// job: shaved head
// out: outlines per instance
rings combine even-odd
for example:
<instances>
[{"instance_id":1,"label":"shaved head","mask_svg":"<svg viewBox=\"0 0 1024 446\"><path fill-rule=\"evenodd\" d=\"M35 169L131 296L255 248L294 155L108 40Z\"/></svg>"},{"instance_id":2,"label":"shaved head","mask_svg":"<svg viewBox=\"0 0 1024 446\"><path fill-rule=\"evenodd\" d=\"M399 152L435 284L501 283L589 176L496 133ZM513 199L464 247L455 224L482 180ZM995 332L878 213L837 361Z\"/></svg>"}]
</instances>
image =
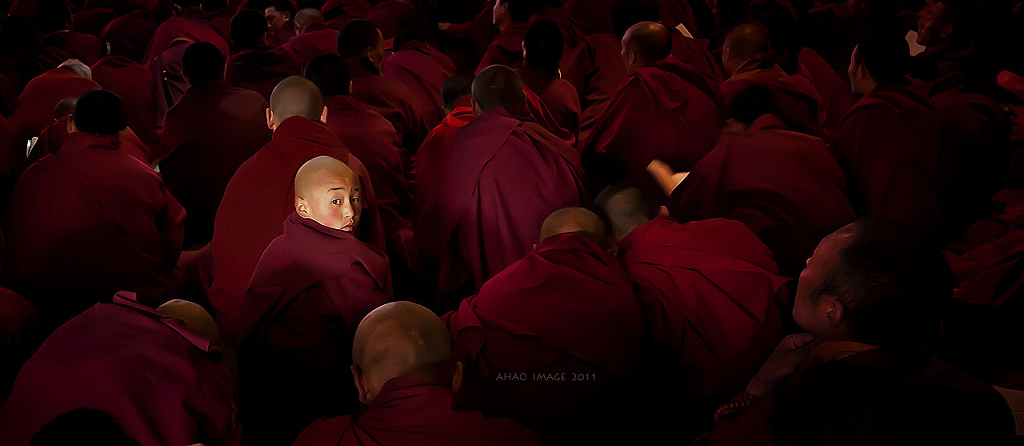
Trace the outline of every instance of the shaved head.
<instances>
[{"instance_id":1,"label":"shaved head","mask_svg":"<svg viewBox=\"0 0 1024 446\"><path fill-rule=\"evenodd\" d=\"M360 200L361 186L358 175L340 160L327 156L319 156L304 163L297 171L294 182L296 211L301 217L311 219L327 227L352 232L357 227L362 208Z\"/></svg>"},{"instance_id":2,"label":"shaved head","mask_svg":"<svg viewBox=\"0 0 1024 446\"><path fill-rule=\"evenodd\" d=\"M179 299L173 299L161 305L156 309L157 313L182 320L191 330L203 336L212 342L217 342L220 338L220 334L217 326L213 318L204 308L197 304L192 302Z\"/></svg>"},{"instance_id":3,"label":"shaved head","mask_svg":"<svg viewBox=\"0 0 1024 446\"><path fill-rule=\"evenodd\" d=\"M666 27L658 23L648 21L635 24L628 29L622 39L622 54L623 60L629 70L649 66L670 56L672 50L671 35Z\"/></svg>"},{"instance_id":4,"label":"shaved head","mask_svg":"<svg viewBox=\"0 0 1024 446\"><path fill-rule=\"evenodd\" d=\"M353 345L353 371L360 389L360 398L366 402L371 401L385 383L392 378L401 377L415 378L439 384L450 383L454 369L451 360L451 340L446 326L431 310L411 302L400 301L386 304L370 312L360 323L355 333Z\"/></svg>"},{"instance_id":5,"label":"shaved head","mask_svg":"<svg viewBox=\"0 0 1024 446\"><path fill-rule=\"evenodd\" d=\"M499 65L490 65L480 72L473 81L472 86L473 100L479 107L483 111L498 107L506 107L526 104L522 81L517 73L507 66Z\"/></svg>"},{"instance_id":6,"label":"shaved head","mask_svg":"<svg viewBox=\"0 0 1024 446\"><path fill-rule=\"evenodd\" d=\"M309 24L320 22L326 22L323 14L319 9L311 8L303 8L297 12L293 19L294 25L299 33L305 32L305 31Z\"/></svg>"},{"instance_id":7,"label":"shaved head","mask_svg":"<svg viewBox=\"0 0 1024 446\"><path fill-rule=\"evenodd\" d=\"M584 208L576 207L566 207L558 210L549 215L542 225L540 236L541 240L561 234L577 233L593 241L603 247L608 247L608 236L606 227L603 221L593 212Z\"/></svg>"},{"instance_id":8,"label":"shaved head","mask_svg":"<svg viewBox=\"0 0 1024 446\"><path fill-rule=\"evenodd\" d=\"M770 51L771 45L765 30L758 26L748 24L739 26L730 33L726 38L723 45L723 63L729 76L733 75L738 68L746 62L758 55Z\"/></svg>"},{"instance_id":9,"label":"shaved head","mask_svg":"<svg viewBox=\"0 0 1024 446\"><path fill-rule=\"evenodd\" d=\"M57 104L54 109L54 119L57 120L74 112L77 101L77 98L73 97L68 97L60 100Z\"/></svg>"},{"instance_id":10,"label":"shaved head","mask_svg":"<svg viewBox=\"0 0 1024 446\"><path fill-rule=\"evenodd\" d=\"M322 98L319 88L311 81L300 76L291 76L281 81L272 92L270 100L270 111L273 115L275 123L279 124L294 116L300 116L315 121L320 120L324 112Z\"/></svg>"},{"instance_id":11,"label":"shaved head","mask_svg":"<svg viewBox=\"0 0 1024 446\"><path fill-rule=\"evenodd\" d=\"M658 216L659 209L654 200L637 187L626 183L616 183L605 188L595 199L594 208L597 214L611 227L613 239L619 242L636 227L652 220Z\"/></svg>"}]
</instances>

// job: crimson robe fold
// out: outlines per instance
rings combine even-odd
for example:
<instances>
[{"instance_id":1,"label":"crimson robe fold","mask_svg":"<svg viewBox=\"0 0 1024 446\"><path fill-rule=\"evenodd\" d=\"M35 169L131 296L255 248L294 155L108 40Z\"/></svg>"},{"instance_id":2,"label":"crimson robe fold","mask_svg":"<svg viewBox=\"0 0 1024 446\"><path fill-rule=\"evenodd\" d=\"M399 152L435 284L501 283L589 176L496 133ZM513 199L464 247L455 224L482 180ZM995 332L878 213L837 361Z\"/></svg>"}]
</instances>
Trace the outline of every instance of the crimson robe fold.
<instances>
[{"instance_id":1,"label":"crimson robe fold","mask_svg":"<svg viewBox=\"0 0 1024 446\"><path fill-rule=\"evenodd\" d=\"M337 37L338 31L329 27L323 23L318 22L309 24L304 32L289 39L290 40L281 47L291 53L293 57L301 61L303 66L307 64L318 55L330 53L338 55L337 46Z\"/></svg>"},{"instance_id":2,"label":"crimson robe fold","mask_svg":"<svg viewBox=\"0 0 1024 446\"><path fill-rule=\"evenodd\" d=\"M60 100L70 97L77 98L85 91L102 88L99 84L90 79L82 77L67 68L53 68L30 80L14 102L9 116L10 122L19 128L26 139L36 136L54 121L54 109Z\"/></svg>"},{"instance_id":3,"label":"crimson robe fold","mask_svg":"<svg viewBox=\"0 0 1024 446\"><path fill-rule=\"evenodd\" d=\"M243 434L250 444L286 444L294 439L302 429L318 418L340 415L354 410L357 394L350 374L352 342L356 327L365 315L392 299L392 286L388 258L382 251L367 245L348 232L326 227L293 212L283 224L283 234L272 241L261 257L241 303L239 331L242 342L239 349L240 397Z\"/></svg>"},{"instance_id":4,"label":"crimson robe fold","mask_svg":"<svg viewBox=\"0 0 1024 446\"><path fill-rule=\"evenodd\" d=\"M722 83L721 87L725 101L729 103L738 93L751 86L758 86L769 90L777 116L792 125L796 125L808 132L825 137L825 110L820 97L808 79L789 75L771 59L754 58L740 67L734 75Z\"/></svg>"},{"instance_id":5,"label":"crimson robe fold","mask_svg":"<svg viewBox=\"0 0 1024 446\"><path fill-rule=\"evenodd\" d=\"M552 76L538 69L527 67L515 69L520 76L526 89L530 90L541 100L553 119L554 124L572 134L574 139L578 138L580 133L581 111L578 93L571 83L557 76Z\"/></svg>"},{"instance_id":6,"label":"crimson robe fold","mask_svg":"<svg viewBox=\"0 0 1024 446\"><path fill-rule=\"evenodd\" d=\"M149 147L154 149L160 145L160 137L155 120L155 79L152 73L148 68L122 56L106 56L97 61L92 67L92 79L98 83L105 89L113 92L122 98L127 109L128 115L128 124L140 139Z\"/></svg>"},{"instance_id":7,"label":"crimson robe fold","mask_svg":"<svg viewBox=\"0 0 1024 446\"><path fill-rule=\"evenodd\" d=\"M382 71L385 77L399 82L408 87L416 96L420 108L433 110L433 114L425 115L431 128L440 121L442 105L441 90L445 81L458 73L454 62L446 55L425 42L417 40L410 40L400 48L395 48L393 53L383 62Z\"/></svg>"},{"instance_id":8,"label":"crimson robe fold","mask_svg":"<svg viewBox=\"0 0 1024 446\"><path fill-rule=\"evenodd\" d=\"M57 67L66 60L77 59L88 65L94 64L101 56L102 47L100 41L96 36L67 30L62 30L50 34L42 38L36 53L36 65L40 73Z\"/></svg>"},{"instance_id":9,"label":"crimson robe fold","mask_svg":"<svg viewBox=\"0 0 1024 446\"><path fill-rule=\"evenodd\" d=\"M441 180L440 166L447 157L447 153L458 130L473 120L475 116L470 105L470 99L468 96L459 100L453 110L430 132L417 152L415 159L415 167L414 184L416 203L414 211L418 213L425 205L427 197L435 196Z\"/></svg>"},{"instance_id":10,"label":"crimson robe fold","mask_svg":"<svg viewBox=\"0 0 1024 446\"><path fill-rule=\"evenodd\" d=\"M372 10L367 13L364 19L374 23L380 30L385 40L393 39L406 32L429 32L431 25L426 13L418 2L414 2L399 0L385 0L377 3Z\"/></svg>"},{"instance_id":11,"label":"crimson robe fold","mask_svg":"<svg viewBox=\"0 0 1024 446\"><path fill-rule=\"evenodd\" d=\"M627 72L620 55L620 41L610 34L596 34L584 37L577 46L563 56L563 60L561 64L562 78L573 84L579 95L581 108L580 141L587 141L605 110L626 78Z\"/></svg>"},{"instance_id":12,"label":"crimson robe fold","mask_svg":"<svg viewBox=\"0 0 1024 446\"><path fill-rule=\"evenodd\" d=\"M628 415L638 410L633 405L636 392L644 319L629 279L615 259L590 240L579 234L560 234L541 241L533 251L488 281L477 295L463 300L459 308L444 316L454 342L453 358L466 364L463 393L470 407L480 407L487 415L509 417L534 429L548 442L572 440L581 442L601 438L615 438L630 426Z\"/></svg>"},{"instance_id":13,"label":"crimson robe fold","mask_svg":"<svg viewBox=\"0 0 1024 446\"><path fill-rule=\"evenodd\" d=\"M508 27L497 34L486 49L474 74L478 74L486 67L492 65L503 65L511 68L519 64L523 59L523 51L522 44L529 28L529 24L525 22L512 22Z\"/></svg>"},{"instance_id":14,"label":"crimson robe fold","mask_svg":"<svg viewBox=\"0 0 1024 446\"><path fill-rule=\"evenodd\" d=\"M55 417L76 408L90 408L106 412L114 416L126 432L144 446L176 446L203 442L230 445L238 445L234 384L224 366L220 351L207 339L192 331L179 319L161 315L136 301L133 293L120 292L109 302L98 303L64 325L48 338L21 370L11 395L0 409L0 428L4 433L4 444L14 446L28 445L32 436Z\"/></svg>"},{"instance_id":15,"label":"crimson robe fold","mask_svg":"<svg viewBox=\"0 0 1024 446\"><path fill-rule=\"evenodd\" d=\"M171 46L172 42L180 38L193 42L210 42L217 46L225 56L231 55L230 48L226 40L215 30L210 26L206 26L188 18L180 17L172 17L160 25L151 37L143 59L144 63L148 64L157 58Z\"/></svg>"},{"instance_id":16,"label":"crimson robe fold","mask_svg":"<svg viewBox=\"0 0 1024 446\"><path fill-rule=\"evenodd\" d=\"M271 140L241 165L229 181L215 219L213 236L210 245L215 270L209 298L214 310L218 325L227 339L235 344L239 341L238 322L241 300L262 254L273 239L282 234L282 224L294 210L294 177L299 168L307 161L318 156L331 156L347 164L359 177L362 188L363 210L357 234L360 239L375 247L383 249L384 239L375 192L366 167L342 145L330 130L320 123L296 116L287 119L279 124Z\"/></svg>"},{"instance_id":17,"label":"crimson robe fold","mask_svg":"<svg viewBox=\"0 0 1024 446\"><path fill-rule=\"evenodd\" d=\"M295 57L293 53L279 47L261 47L255 49L241 51L232 55L228 60L224 82L237 87L256 91L269 101L271 94L278 83L289 76L300 75L302 70L301 60Z\"/></svg>"},{"instance_id":18,"label":"crimson robe fold","mask_svg":"<svg viewBox=\"0 0 1024 446\"><path fill-rule=\"evenodd\" d=\"M430 117L436 115L437 111L417 102L411 89L400 82L390 79L367 67L369 62L364 59L357 61L350 61L349 65L352 85L351 96L372 111L379 113L392 123L401 136L404 145L409 152L414 154L431 128Z\"/></svg>"}]
</instances>

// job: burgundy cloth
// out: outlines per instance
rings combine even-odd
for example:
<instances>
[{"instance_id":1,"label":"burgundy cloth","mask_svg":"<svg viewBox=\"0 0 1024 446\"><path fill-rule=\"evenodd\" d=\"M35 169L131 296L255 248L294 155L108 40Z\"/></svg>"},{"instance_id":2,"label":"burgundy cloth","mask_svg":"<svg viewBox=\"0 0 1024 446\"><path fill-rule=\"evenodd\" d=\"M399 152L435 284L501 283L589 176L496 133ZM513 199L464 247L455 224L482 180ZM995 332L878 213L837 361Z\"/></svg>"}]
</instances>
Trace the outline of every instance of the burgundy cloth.
<instances>
[{"instance_id":1,"label":"burgundy cloth","mask_svg":"<svg viewBox=\"0 0 1024 446\"><path fill-rule=\"evenodd\" d=\"M338 55L337 46L337 37L338 31L328 27L322 23L318 22L310 24L304 32L291 38L282 48L293 54L294 58L300 60L303 65L307 64L318 55L330 53Z\"/></svg>"},{"instance_id":2,"label":"burgundy cloth","mask_svg":"<svg viewBox=\"0 0 1024 446\"><path fill-rule=\"evenodd\" d=\"M31 352L35 338L35 321L36 309L17 293L0 286L0 398L6 398L20 368Z\"/></svg>"},{"instance_id":3,"label":"burgundy cloth","mask_svg":"<svg viewBox=\"0 0 1024 446\"><path fill-rule=\"evenodd\" d=\"M282 27L275 31L271 31L267 33L267 40L271 46L276 48L282 46L287 43L290 39L296 35L296 31L294 27L294 23L289 19Z\"/></svg>"},{"instance_id":4,"label":"burgundy cloth","mask_svg":"<svg viewBox=\"0 0 1024 446\"><path fill-rule=\"evenodd\" d=\"M388 258L383 252L365 244L349 233L324 226L293 212L283 224L284 232L270 243L257 265L242 302L239 325L242 342L239 353L240 369L240 402L244 436L250 444L287 444L315 419L347 413L353 409L357 394L350 374L352 341L356 328L365 315L392 298L392 286Z\"/></svg>"},{"instance_id":5,"label":"burgundy cloth","mask_svg":"<svg viewBox=\"0 0 1024 446\"><path fill-rule=\"evenodd\" d=\"M74 31L91 35L98 37L108 23L120 15L110 8L90 7L73 15Z\"/></svg>"},{"instance_id":6,"label":"burgundy cloth","mask_svg":"<svg viewBox=\"0 0 1024 446\"><path fill-rule=\"evenodd\" d=\"M586 141L600 118L626 78L627 72L620 55L620 41L610 34L597 34L585 37L581 43L567 55L563 55L562 78L573 84L579 94L581 109L581 128L579 140Z\"/></svg>"},{"instance_id":7,"label":"burgundy cloth","mask_svg":"<svg viewBox=\"0 0 1024 446\"><path fill-rule=\"evenodd\" d=\"M183 9L181 12L180 17L188 19L215 30L225 41L231 42L230 27L230 22L233 17L233 13L229 12L226 8L213 11L204 11L201 6L194 6Z\"/></svg>"},{"instance_id":8,"label":"burgundy cloth","mask_svg":"<svg viewBox=\"0 0 1024 446\"><path fill-rule=\"evenodd\" d=\"M182 38L195 42L201 41L213 43L226 56L230 55L230 48L226 40L213 28L183 17L173 17L163 23L154 33L147 47L143 61L148 64L169 48L174 40Z\"/></svg>"},{"instance_id":9,"label":"burgundy cloth","mask_svg":"<svg viewBox=\"0 0 1024 446\"><path fill-rule=\"evenodd\" d=\"M23 169L27 167L27 163L25 159L26 139L22 139L20 130L0 114L0 179L0 200L5 204L15 184Z\"/></svg>"},{"instance_id":10,"label":"burgundy cloth","mask_svg":"<svg viewBox=\"0 0 1024 446\"><path fill-rule=\"evenodd\" d=\"M411 89L397 80L385 77L367 68L368 60L349 61L352 86L351 96L369 109L380 114L392 123L401 136L407 150L414 154L430 129L430 117L437 113L434 109L426 109L416 101L416 97Z\"/></svg>"},{"instance_id":11,"label":"burgundy cloth","mask_svg":"<svg viewBox=\"0 0 1024 446\"><path fill-rule=\"evenodd\" d=\"M363 19L373 22L380 30L385 40L392 39L406 32L428 32L430 28L430 23L425 11L418 3L398 0L386 0L378 3Z\"/></svg>"},{"instance_id":12,"label":"burgundy cloth","mask_svg":"<svg viewBox=\"0 0 1024 446\"><path fill-rule=\"evenodd\" d=\"M101 56L101 44L97 36L65 30L46 35L41 41L36 56L37 73L55 68L68 59L77 59L88 65L94 64Z\"/></svg>"},{"instance_id":13,"label":"burgundy cloth","mask_svg":"<svg viewBox=\"0 0 1024 446\"><path fill-rule=\"evenodd\" d=\"M489 0L480 6L478 12L469 21L462 23L452 23L444 32L451 36L460 39L467 39L473 43L479 54L484 54L498 33L498 31L493 25L493 8L495 4L495 0Z\"/></svg>"},{"instance_id":14,"label":"burgundy cloth","mask_svg":"<svg viewBox=\"0 0 1024 446\"><path fill-rule=\"evenodd\" d=\"M456 66L449 57L428 44L417 40L412 40L405 44L384 61L382 68L383 75L387 78L397 81L408 87L416 96L420 108L432 110L433 114L427 115L428 122L432 128L441 120L441 109L442 105L441 90L445 81L457 74Z\"/></svg>"},{"instance_id":15,"label":"burgundy cloth","mask_svg":"<svg viewBox=\"0 0 1024 446\"><path fill-rule=\"evenodd\" d=\"M522 43L529 28L528 22L513 22L504 30L500 31L487 48L483 55L480 63L475 71L476 75L488 66L496 64L511 67L517 66L523 59Z\"/></svg>"},{"instance_id":16,"label":"burgundy cloth","mask_svg":"<svg viewBox=\"0 0 1024 446\"><path fill-rule=\"evenodd\" d=\"M148 65L154 77L156 83L154 91L155 109L155 121L162 124L166 117L167 111L177 103L184 94L188 87L183 70L183 55L188 46L193 42L184 38L173 41L170 46Z\"/></svg>"},{"instance_id":17,"label":"burgundy cloth","mask_svg":"<svg viewBox=\"0 0 1024 446\"><path fill-rule=\"evenodd\" d=\"M160 24L152 18L143 14L133 14L128 15L117 18L108 23L100 35L101 42L108 42L117 47L116 52L126 56L137 62L144 63L145 52L150 41Z\"/></svg>"},{"instance_id":18,"label":"burgundy cloth","mask_svg":"<svg viewBox=\"0 0 1024 446\"><path fill-rule=\"evenodd\" d=\"M844 193L846 184L841 170L822 139L793 131L774 115L763 115L741 134L724 134L717 147L703 159L670 197L672 216L680 221L701 220L718 217L742 221L771 249L783 274L789 277L796 277L821 239L855 219L855 214Z\"/></svg>"},{"instance_id":19,"label":"burgundy cloth","mask_svg":"<svg viewBox=\"0 0 1024 446\"><path fill-rule=\"evenodd\" d=\"M523 111L512 114L502 108L494 108L481 114L458 131L446 155L437 168L440 179L433 194L426 197L415 224L416 245L441 266L437 295L443 299L452 296L459 287L469 284L475 292L489 278L528 253L538 240L538 232L544 219L553 211L568 206L578 206L587 201L583 184L584 176L577 152L565 142L526 118Z\"/></svg>"},{"instance_id":20,"label":"burgundy cloth","mask_svg":"<svg viewBox=\"0 0 1024 446\"><path fill-rule=\"evenodd\" d=\"M11 286L36 306L47 323L62 323L97 302L107 299L118 290L133 290L144 304L161 304L174 289L174 270L182 245L182 222L186 213L166 188L160 176L148 166L119 150L117 137L76 132L69 136L58 154L46 156L28 168L16 186L8 211L8 241L5 272Z\"/></svg>"},{"instance_id":21,"label":"burgundy cloth","mask_svg":"<svg viewBox=\"0 0 1024 446\"><path fill-rule=\"evenodd\" d=\"M788 74L772 60L754 58L741 66L734 75L722 83L721 88L727 104L736 94L751 86L758 86L768 89L772 94L772 99L777 116L787 122L824 137L825 110L820 98L808 80L804 78L794 78Z\"/></svg>"},{"instance_id":22,"label":"burgundy cloth","mask_svg":"<svg viewBox=\"0 0 1024 446\"><path fill-rule=\"evenodd\" d=\"M696 33L698 28L694 14L688 0L658 0L661 19L668 27L675 27L681 23L692 33Z\"/></svg>"},{"instance_id":23,"label":"burgundy cloth","mask_svg":"<svg viewBox=\"0 0 1024 446\"><path fill-rule=\"evenodd\" d=\"M595 125L594 130L582 147L584 158L593 169L588 171L598 187L617 181L624 180L636 184L653 196L664 196L647 170L648 163L657 158L669 164L677 171L689 171L713 148L719 137L722 121L719 110L721 101L719 89L697 70L671 57L649 67L638 68L628 75L627 79Z\"/></svg>"},{"instance_id":24,"label":"burgundy cloth","mask_svg":"<svg viewBox=\"0 0 1024 446\"><path fill-rule=\"evenodd\" d=\"M215 219L213 238L210 244L215 270L210 298L220 329L229 341L238 342L238 318L241 300L262 253L274 238L282 234L282 223L294 210L294 177L299 167L307 161L318 156L331 156L345 163L359 175L362 188L363 212L358 230L360 239L377 248L384 248L384 236L378 212L378 205L370 177L364 165L339 142L332 132L320 123L296 116L287 119L278 125L271 140L241 165L229 181Z\"/></svg>"},{"instance_id":25,"label":"burgundy cloth","mask_svg":"<svg viewBox=\"0 0 1024 446\"><path fill-rule=\"evenodd\" d=\"M207 242L212 238L215 214L230 178L241 164L271 139L273 133L266 125L265 111L268 105L261 95L252 91L216 83L191 87L177 104L169 110L164 125L161 148L157 157L166 185L188 212L184 223L186 246Z\"/></svg>"},{"instance_id":26,"label":"burgundy cloth","mask_svg":"<svg viewBox=\"0 0 1024 446\"><path fill-rule=\"evenodd\" d=\"M563 8L572 14L577 19L588 34L594 34L605 33L609 34L614 32L614 21L611 13L613 0L563 0Z\"/></svg>"},{"instance_id":27,"label":"burgundy cloth","mask_svg":"<svg viewBox=\"0 0 1024 446\"><path fill-rule=\"evenodd\" d=\"M858 101L845 118L833 137L831 149L847 177L850 201L859 215L869 215L917 227L927 231L937 232L941 225L942 205L940 200L948 193L948 173L951 145L945 136L943 119L926 97L909 88L896 88L888 89L878 88Z\"/></svg>"},{"instance_id":28,"label":"burgundy cloth","mask_svg":"<svg viewBox=\"0 0 1024 446\"><path fill-rule=\"evenodd\" d=\"M345 21L357 18L362 18L372 10L373 6L366 0L329 0L322 6L321 10L324 14L332 28L337 28Z\"/></svg>"},{"instance_id":29,"label":"burgundy cloth","mask_svg":"<svg viewBox=\"0 0 1024 446\"><path fill-rule=\"evenodd\" d=\"M463 393L471 407L479 407L488 415L510 417L539 432L547 443L572 438L583 441L603 436L614 438L634 408L629 404L636 382L644 320L629 278L614 259L593 242L579 234L560 234L541 241L533 251L488 281L477 295L463 300L459 308L444 317L454 341L453 357L466 365ZM545 381L535 376L564 373L568 382ZM570 382L574 374L589 375L588 381ZM527 373L527 380L512 380L509 375ZM620 423L606 424L616 418Z\"/></svg>"},{"instance_id":30,"label":"burgundy cloth","mask_svg":"<svg viewBox=\"0 0 1024 446\"><path fill-rule=\"evenodd\" d=\"M719 60L712 55L708 47L710 43L707 39L697 39L685 36L677 29L673 28L671 33L672 45L672 55L680 61L695 68L714 82L720 85L724 78L723 72ZM688 27L693 33L696 29Z\"/></svg>"},{"instance_id":31,"label":"burgundy cloth","mask_svg":"<svg viewBox=\"0 0 1024 446\"><path fill-rule=\"evenodd\" d=\"M160 138L155 121L155 102L154 91L155 81L152 73L148 68L122 56L107 56L102 58L91 67L94 81L98 82L104 89L114 92L123 99L128 112L128 124L132 129L147 146L155 149L160 143Z\"/></svg>"},{"instance_id":32,"label":"burgundy cloth","mask_svg":"<svg viewBox=\"0 0 1024 446\"><path fill-rule=\"evenodd\" d=\"M559 127L572 133L574 139L579 137L580 129L581 112L578 93L573 85L567 81L558 77L549 75L540 70L527 67L515 69L522 79L525 86L540 98L550 113L554 121Z\"/></svg>"},{"instance_id":33,"label":"burgundy cloth","mask_svg":"<svg viewBox=\"0 0 1024 446\"><path fill-rule=\"evenodd\" d=\"M329 444L343 446L349 445L356 446L422 444L460 446L483 445L541 445L535 433L510 420L485 418L479 411L454 409L456 396L449 388L411 378L396 377L386 381L366 412L358 416L346 416L330 419L318 420L303 431L292 446L315 446Z\"/></svg>"},{"instance_id":34,"label":"burgundy cloth","mask_svg":"<svg viewBox=\"0 0 1024 446\"><path fill-rule=\"evenodd\" d=\"M413 199L410 185L408 167L411 162L393 125L377 113L365 109L348 96L337 95L324 99L324 104L328 109L328 121L326 125L344 146L364 164L374 184L382 224L386 234L392 234L405 226L412 213Z\"/></svg>"},{"instance_id":35,"label":"burgundy cloth","mask_svg":"<svg viewBox=\"0 0 1024 446\"><path fill-rule=\"evenodd\" d=\"M954 297L979 305L1013 308L1019 310L1024 310L1024 302L1021 298L1021 288L1024 283L1024 277L1021 273L1024 263L1024 230L1012 229L1008 234L972 250L954 259L950 263L960 284L955 292Z\"/></svg>"},{"instance_id":36,"label":"burgundy cloth","mask_svg":"<svg viewBox=\"0 0 1024 446\"><path fill-rule=\"evenodd\" d=\"M473 120L475 116L468 96L460 99L455 108L429 134L416 154L414 182L416 194L416 204L415 211L419 212L426 204L426 198L436 196L441 179L441 165L448 158L447 154L458 130Z\"/></svg>"},{"instance_id":37,"label":"burgundy cloth","mask_svg":"<svg viewBox=\"0 0 1024 446\"><path fill-rule=\"evenodd\" d=\"M101 88L99 84L92 80L79 76L68 68L53 68L29 81L19 96L15 99L10 117L10 122L19 128L26 139L37 135L54 121L54 109L61 100L68 97L76 98L86 91Z\"/></svg>"},{"instance_id":38,"label":"burgundy cloth","mask_svg":"<svg viewBox=\"0 0 1024 446\"><path fill-rule=\"evenodd\" d=\"M69 136L68 127L69 115L58 120L41 132L27 159L22 159L22 165L16 167L20 169L15 172L19 177L30 164L34 163L49 154L55 154L59 152ZM145 164L150 164L151 153L148 147L129 127L121 135L121 140L117 150L136 159Z\"/></svg>"},{"instance_id":39,"label":"burgundy cloth","mask_svg":"<svg viewBox=\"0 0 1024 446\"><path fill-rule=\"evenodd\" d=\"M63 413L76 408L91 408L111 413L127 432L143 445L183 445L201 442L214 442L227 445L237 444L237 427L233 397L234 387L220 358L220 352L206 339L190 330L181 320L161 315L134 300L133 293L121 292L109 303L109 296L60 328L48 339L22 369L11 395L0 409L0 428L5 434L5 444L22 446L29 444L30 438L47 423Z\"/></svg>"},{"instance_id":40,"label":"burgundy cloth","mask_svg":"<svg viewBox=\"0 0 1024 446\"><path fill-rule=\"evenodd\" d=\"M255 49L242 51L231 56L227 64L226 73L226 84L255 91L261 94L268 101L273 90L280 81L290 76L300 75L302 70L301 61L290 52L279 47L262 47Z\"/></svg>"},{"instance_id":41,"label":"burgundy cloth","mask_svg":"<svg viewBox=\"0 0 1024 446\"><path fill-rule=\"evenodd\" d=\"M808 79L813 85L825 108L826 130L832 133L838 128L842 120L856 101L853 95L849 84L842 79L818 53L811 49L804 47L798 57L800 74Z\"/></svg>"}]
</instances>

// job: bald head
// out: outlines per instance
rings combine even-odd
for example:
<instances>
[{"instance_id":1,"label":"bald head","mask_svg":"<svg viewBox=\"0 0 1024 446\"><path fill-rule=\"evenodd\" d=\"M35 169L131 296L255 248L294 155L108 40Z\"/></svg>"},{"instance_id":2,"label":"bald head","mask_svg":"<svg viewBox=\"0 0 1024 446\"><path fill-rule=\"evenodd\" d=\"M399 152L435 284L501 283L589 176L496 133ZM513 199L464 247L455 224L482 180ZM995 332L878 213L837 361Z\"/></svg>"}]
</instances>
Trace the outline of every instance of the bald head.
<instances>
[{"instance_id":1,"label":"bald head","mask_svg":"<svg viewBox=\"0 0 1024 446\"><path fill-rule=\"evenodd\" d=\"M220 337L219 331L215 322L211 315L201 306L193 302L177 299L173 299L161 305L156 309L157 313L182 320L191 330L203 336L207 339L213 342L217 342Z\"/></svg>"},{"instance_id":2,"label":"bald head","mask_svg":"<svg viewBox=\"0 0 1024 446\"><path fill-rule=\"evenodd\" d=\"M73 97L68 97L60 100L57 104L54 109L54 119L57 120L74 112L77 101L77 98Z\"/></svg>"},{"instance_id":3,"label":"bald head","mask_svg":"<svg viewBox=\"0 0 1024 446\"><path fill-rule=\"evenodd\" d=\"M572 233L576 233L585 237L606 248L608 244L608 238L606 226L596 214L584 208L574 207L566 207L558 210L549 215L542 225L540 239L543 240L556 235Z\"/></svg>"},{"instance_id":4,"label":"bald head","mask_svg":"<svg viewBox=\"0 0 1024 446\"><path fill-rule=\"evenodd\" d=\"M311 81L300 76L291 76L281 81L272 92L270 100L270 111L272 115L268 117L268 121L273 120L272 129L290 117L298 116L315 121L322 121L326 114L319 88Z\"/></svg>"},{"instance_id":5,"label":"bald head","mask_svg":"<svg viewBox=\"0 0 1024 446\"><path fill-rule=\"evenodd\" d=\"M624 61L630 71L634 69L651 65L670 56L672 51L671 36L669 29L659 23L646 21L638 23L630 27L626 32L622 40L622 44Z\"/></svg>"},{"instance_id":6,"label":"bald head","mask_svg":"<svg viewBox=\"0 0 1024 446\"><path fill-rule=\"evenodd\" d=\"M398 377L414 378L440 384L449 384L455 370L451 362L451 341L445 324L429 309L411 302L400 301L386 304L372 311L361 322L356 331L353 344L353 370L360 393L360 399L369 404L388 380Z\"/></svg>"},{"instance_id":7,"label":"bald head","mask_svg":"<svg viewBox=\"0 0 1024 446\"><path fill-rule=\"evenodd\" d=\"M596 212L610 227L612 231L612 237L618 243L635 228L652 220L658 216L659 210L657 203L640 189L635 186L624 183L617 183L607 187L595 198L594 207Z\"/></svg>"},{"instance_id":8,"label":"bald head","mask_svg":"<svg viewBox=\"0 0 1024 446\"><path fill-rule=\"evenodd\" d=\"M744 63L761 54L770 51L771 45L765 30L758 26L752 25L741 25L732 31L726 38L723 45L722 59L727 75L732 76Z\"/></svg>"},{"instance_id":9,"label":"bald head","mask_svg":"<svg viewBox=\"0 0 1024 446\"><path fill-rule=\"evenodd\" d=\"M319 156L304 163L297 171L294 182L296 212L302 217L314 220L324 226L352 233L358 224L362 209L361 199L361 186L358 175L340 160L327 156Z\"/></svg>"},{"instance_id":10,"label":"bald head","mask_svg":"<svg viewBox=\"0 0 1024 446\"><path fill-rule=\"evenodd\" d=\"M324 22L325 20L323 13L319 9L311 8L303 8L296 13L293 20L296 31L301 34L301 33L305 32L309 25L318 22Z\"/></svg>"},{"instance_id":11,"label":"bald head","mask_svg":"<svg viewBox=\"0 0 1024 446\"><path fill-rule=\"evenodd\" d=\"M474 79L472 85L472 93L474 101L483 112L492 108L516 106L525 104L522 79L509 67L501 65L491 65L482 70Z\"/></svg>"}]
</instances>

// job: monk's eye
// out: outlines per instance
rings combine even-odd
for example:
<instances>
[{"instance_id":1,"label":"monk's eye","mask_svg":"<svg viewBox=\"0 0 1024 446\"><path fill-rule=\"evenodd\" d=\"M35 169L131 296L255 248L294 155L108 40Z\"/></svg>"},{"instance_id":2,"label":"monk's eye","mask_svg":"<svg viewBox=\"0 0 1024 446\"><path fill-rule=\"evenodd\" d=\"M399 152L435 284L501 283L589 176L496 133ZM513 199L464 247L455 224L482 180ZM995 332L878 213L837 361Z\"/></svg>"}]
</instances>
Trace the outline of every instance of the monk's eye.
<instances>
[{"instance_id":1,"label":"monk's eye","mask_svg":"<svg viewBox=\"0 0 1024 446\"><path fill-rule=\"evenodd\" d=\"M339 205L341 204L341 200L339 199L335 199L330 202L334 205Z\"/></svg>"},{"instance_id":2,"label":"monk's eye","mask_svg":"<svg viewBox=\"0 0 1024 446\"><path fill-rule=\"evenodd\" d=\"M359 202L360 200L360 198L358 197L354 197L350 200L354 203Z\"/></svg>"}]
</instances>

